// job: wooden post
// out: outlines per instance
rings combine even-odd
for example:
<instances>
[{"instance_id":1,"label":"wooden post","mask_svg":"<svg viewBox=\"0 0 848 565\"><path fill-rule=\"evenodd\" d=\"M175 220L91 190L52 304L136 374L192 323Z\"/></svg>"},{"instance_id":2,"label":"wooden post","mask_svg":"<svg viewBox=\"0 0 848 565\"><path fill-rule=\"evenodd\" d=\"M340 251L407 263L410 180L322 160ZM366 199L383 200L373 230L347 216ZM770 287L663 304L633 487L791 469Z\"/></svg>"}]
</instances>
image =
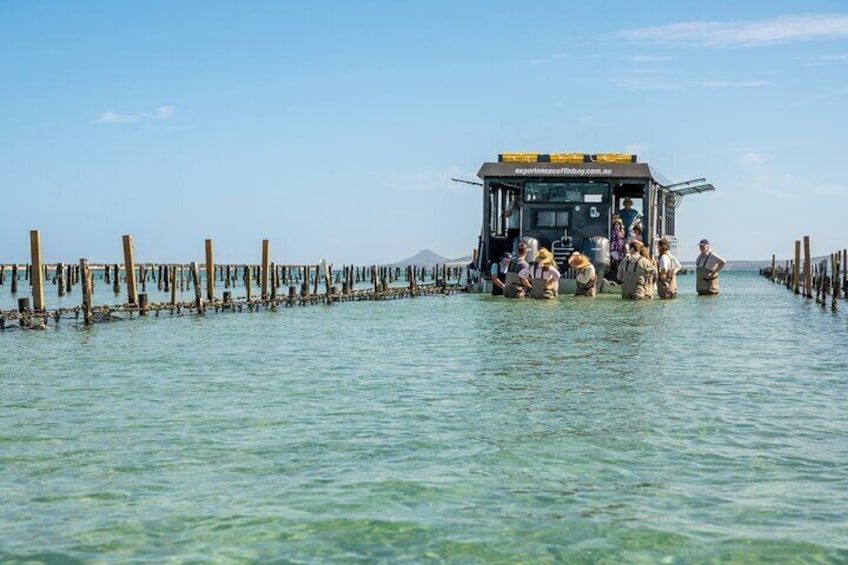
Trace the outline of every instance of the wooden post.
<instances>
[{"instance_id":1,"label":"wooden post","mask_svg":"<svg viewBox=\"0 0 848 565\"><path fill-rule=\"evenodd\" d=\"M30 233L32 272L31 280L32 284L33 302L33 307L36 312L43 311L45 307L44 286L44 279L42 275L43 269L40 232L37 230L31 230Z\"/></svg>"},{"instance_id":2,"label":"wooden post","mask_svg":"<svg viewBox=\"0 0 848 565\"><path fill-rule=\"evenodd\" d=\"M263 239L262 244L262 256L261 275L261 297L264 301L268 298L269 292L269 277L270 255L270 241L267 239Z\"/></svg>"},{"instance_id":3,"label":"wooden post","mask_svg":"<svg viewBox=\"0 0 848 565\"><path fill-rule=\"evenodd\" d=\"M272 301L275 301L277 296L278 280L278 274L277 269L275 263L271 263L270 268L271 280L270 297Z\"/></svg>"},{"instance_id":4,"label":"wooden post","mask_svg":"<svg viewBox=\"0 0 848 565\"><path fill-rule=\"evenodd\" d=\"M792 286L794 294L800 294L800 267L801 245L801 240L795 240L794 259L793 271L792 280Z\"/></svg>"},{"instance_id":5,"label":"wooden post","mask_svg":"<svg viewBox=\"0 0 848 565\"><path fill-rule=\"evenodd\" d=\"M170 301L171 305L177 305L177 292L178 288L177 277L177 265L172 265L169 270L171 299Z\"/></svg>"},{"instance_id":6,"label":"wooden post","mask_svg":"<svg viewBox=\"0 0 848 565\"><path fill-rule=\"evenodd\" d=\"M123 246L128 303L134 305L138 303L135 273L133 239L131 235L123 235Z\"/></svg>"},{"instance_id":7,"label":"wooden post","mask_svg":"<svg viewBox=\"0 0 848 565\"><path fill-rule=\"evenodd\" d=\"M812 276L810 250L810 236L803 236L804 254L804 296L807 298L812 298Z\"/></svg>"},{"instance_id":8,"label":"wooden post","mask_svg":"<svg viewBox=\"0 0 848 565\"><path fill-rule=\"evenodd\" d=\"M75 280L75 276L74 275L75 271L74 266L69 264L66 268L66 293L70 294L72 290L72 286Z\"/></svg>"},{"instance_id":9,"label":"wooden post","mask_svg":"<svg viewBox=\"0 0 848 565\"><path fill-rule=\"evenodd\" d=\"M57 263L56 268L56 275L58 296L62 298L65 294L64 263Z\"/></svg>"},{"instance_id":10,"label":"wooden post","mask_svg":"<svg viewBox=\"0 0 848 565\"><path fill-rule=\"evenodd\" d=\"M89 268L89 264L87 259L81 257L80 262L80 270L82 293L82 306L84 321L84 325L90 325L92 321L92 274Z\"/></svg>"},{"instance_id":11,"label":"wooden post","mask_svg":"<svg viewBox=\"0 0 848 565\"><path fill-rule=\"evenodd\" d=\"M215 277L214 272L213 247L212 239L206 239L205 242L206 277L207 300L212 301L214 298Z\"/></svg>"},{"instance_id":12,"label":"wooden post","mask_svg":"<svg viewBox=\"0 0 848 565\"><path fill-rule=\"evenodd\" d=\"M832 285L832 303L831 305L832 311L837 312L837 303L840 296L840 274L841 270L840 259L840 253L838 252L833 254Z\"/></svg>"},{"instance_id":13,"label":"wooden post","mask_svg":"<svg viewBox=\"0 0 848 565\"><path fill-rule=\"evenodd\" d=\"M16 262L12 266L11 292L13 295L17 294L18 272L18 266Z\"/></svg>"},{"instance_id":14,"label":"wooden post","mask_svg":"<svg viewBox=\"0 0 848 565\"><path fill-rule=\"evenodd\" d=\"M191 262L190 267L193 284L195 297L195 305L198 313L201 314L204 312L204 305L201 293L201 286L198 266L196 262Z\"/></svg>"},{"instance_id":15,"label":"wooden post","mask_svg":"<svg viewBox=\"0 0 848 565\"><path fill-rule=\"evenodd\" d=\"M250 266L244 266L244 281L246 292L246 298L249 303L251 299L251 270Z\"/></svg>"},{"instance_id":16,"label":"wooden post","mask_svg":"<svg viewBox=\"0 0 848 565\"><path fill-rule=\"evenodd\" d=\"M770 279L773 283L776 279L776 257L774 253L772 256L770 275Z\"/></svg>"}]
</instances>

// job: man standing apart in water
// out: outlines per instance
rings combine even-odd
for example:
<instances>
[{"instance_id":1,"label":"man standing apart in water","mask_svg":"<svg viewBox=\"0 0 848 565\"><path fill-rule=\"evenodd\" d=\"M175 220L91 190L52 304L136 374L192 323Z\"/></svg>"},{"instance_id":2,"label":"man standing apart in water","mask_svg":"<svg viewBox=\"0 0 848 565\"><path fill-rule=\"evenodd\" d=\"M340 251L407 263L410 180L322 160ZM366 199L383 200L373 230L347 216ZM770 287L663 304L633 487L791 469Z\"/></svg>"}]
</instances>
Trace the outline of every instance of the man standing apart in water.
<instances>
[{"instance_id":1,"label":"man standing apart in water","mask_svg":"<svg viewBox=\"0 0 848 565\"><path fill-rule=\"evenodd\" d=\"M708 239L702 239L699 243L700 253L696 261L696 290L699 295L716 295L719 291L719 286L718 273L723 269L726 264L726 260L712 251Z\"/></svg>"}]
</instances>

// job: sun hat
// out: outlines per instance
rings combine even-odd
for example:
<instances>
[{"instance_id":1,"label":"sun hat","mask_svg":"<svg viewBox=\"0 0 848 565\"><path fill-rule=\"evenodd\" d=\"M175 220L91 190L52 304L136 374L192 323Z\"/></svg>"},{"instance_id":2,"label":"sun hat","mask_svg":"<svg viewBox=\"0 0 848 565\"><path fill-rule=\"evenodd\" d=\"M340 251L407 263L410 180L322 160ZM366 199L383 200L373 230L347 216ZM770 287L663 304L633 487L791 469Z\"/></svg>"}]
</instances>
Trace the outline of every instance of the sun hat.
<instances>
[{"instance_id":1,"label":"sun hat","mask_svg":"<svg viewBox=\"0 0 848 565\"><path fill-rule=\"evenodd\" d=\"M579 252L574 251L571 255L568 260L569 266L576 270L582 270L588 267L591 263L588 257Z\"/></svg>"},{"instance_id":2,"label":"sun hat","mask_svg":"<svg viewBox=\"0 0 848 565\"><path fill-rule=\"evenodd\" d=\"M536 256L536 260L539 265L554 265L554 259L552 253L547 249L543 247L538 252Z\"/></svg>"}]
</instances>

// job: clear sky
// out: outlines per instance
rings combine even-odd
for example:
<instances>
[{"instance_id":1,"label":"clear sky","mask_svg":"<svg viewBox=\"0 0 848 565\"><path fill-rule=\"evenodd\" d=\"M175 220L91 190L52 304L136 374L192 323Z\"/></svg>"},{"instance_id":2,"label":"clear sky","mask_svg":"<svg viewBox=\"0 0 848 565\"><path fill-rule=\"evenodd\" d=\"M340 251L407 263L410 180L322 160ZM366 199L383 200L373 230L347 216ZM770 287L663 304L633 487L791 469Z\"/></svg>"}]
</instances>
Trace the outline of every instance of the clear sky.
<instances>
[{"instance_id":1,"label":"clear sky","mask_svg":"<svg viewBox=\"0 0 848 565\"><path fill-rule=\"evenodd\" d=\"M480 189L450 182L450 176L474 179L481 164L505 152L634 152L674 182L705 176L718 191L686 198L678 214L681 259L693 259L700 237L710 238L716 251L732 260L790 256L796 237L811 235L814 253L827 253L848 246L843 207L848 190L848 5L844 1L580 2L431 1L217 2L0 0L0 262L28 261L30 229L41 229L45 261L119 261L122 234L134 235L137 261L202 261L205 237L214 238L217 262L259 262L262 238L270 238L273 258L278 263L330 262L362 264L396 262L426 247L446 257L469 255L476 244L482 218Z\"/></svg>"}]
</instances>

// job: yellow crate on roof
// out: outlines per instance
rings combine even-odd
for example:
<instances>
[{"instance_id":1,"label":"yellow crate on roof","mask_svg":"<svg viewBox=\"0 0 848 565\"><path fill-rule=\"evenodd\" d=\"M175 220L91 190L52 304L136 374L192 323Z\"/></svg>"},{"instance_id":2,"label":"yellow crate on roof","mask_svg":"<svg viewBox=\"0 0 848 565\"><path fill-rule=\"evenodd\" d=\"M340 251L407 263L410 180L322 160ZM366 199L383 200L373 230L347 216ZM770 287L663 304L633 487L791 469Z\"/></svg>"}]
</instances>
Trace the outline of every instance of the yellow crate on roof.
<instances>
[{"instance_id":1,"label":"yellow crate on roof","mask_svg":"<svg viewBox=\"0 0 848 565\"><path fill-rule=\"evenodd\" d=\"M522 163L534 163L538 161L539 154L535 153L506 153L499 156L501 162Z\"/></svg>"},{"instance_id":2,"label":"yellow crate on roof","mask_svg":"<svg viewBox=\"0 0 848 565\"><path fill-rule=\"evenodd\" d=\"M601 163L635 163L637 159L636 155L629 154L607 153L601 153L596 155L595 153L593 161Z\"/></svg>"},{"instance_id":3,"label":"yellow crate on roof","mask_svg":"<svg viewBox=\"0 0 848 565\"><path fill-rule=\"evenodd\" d=\"M550 154L550 162L555 163L583 163L585 160L585 154L581 153L557 153L553 154Z\"/></svg>"}]
</instances>

